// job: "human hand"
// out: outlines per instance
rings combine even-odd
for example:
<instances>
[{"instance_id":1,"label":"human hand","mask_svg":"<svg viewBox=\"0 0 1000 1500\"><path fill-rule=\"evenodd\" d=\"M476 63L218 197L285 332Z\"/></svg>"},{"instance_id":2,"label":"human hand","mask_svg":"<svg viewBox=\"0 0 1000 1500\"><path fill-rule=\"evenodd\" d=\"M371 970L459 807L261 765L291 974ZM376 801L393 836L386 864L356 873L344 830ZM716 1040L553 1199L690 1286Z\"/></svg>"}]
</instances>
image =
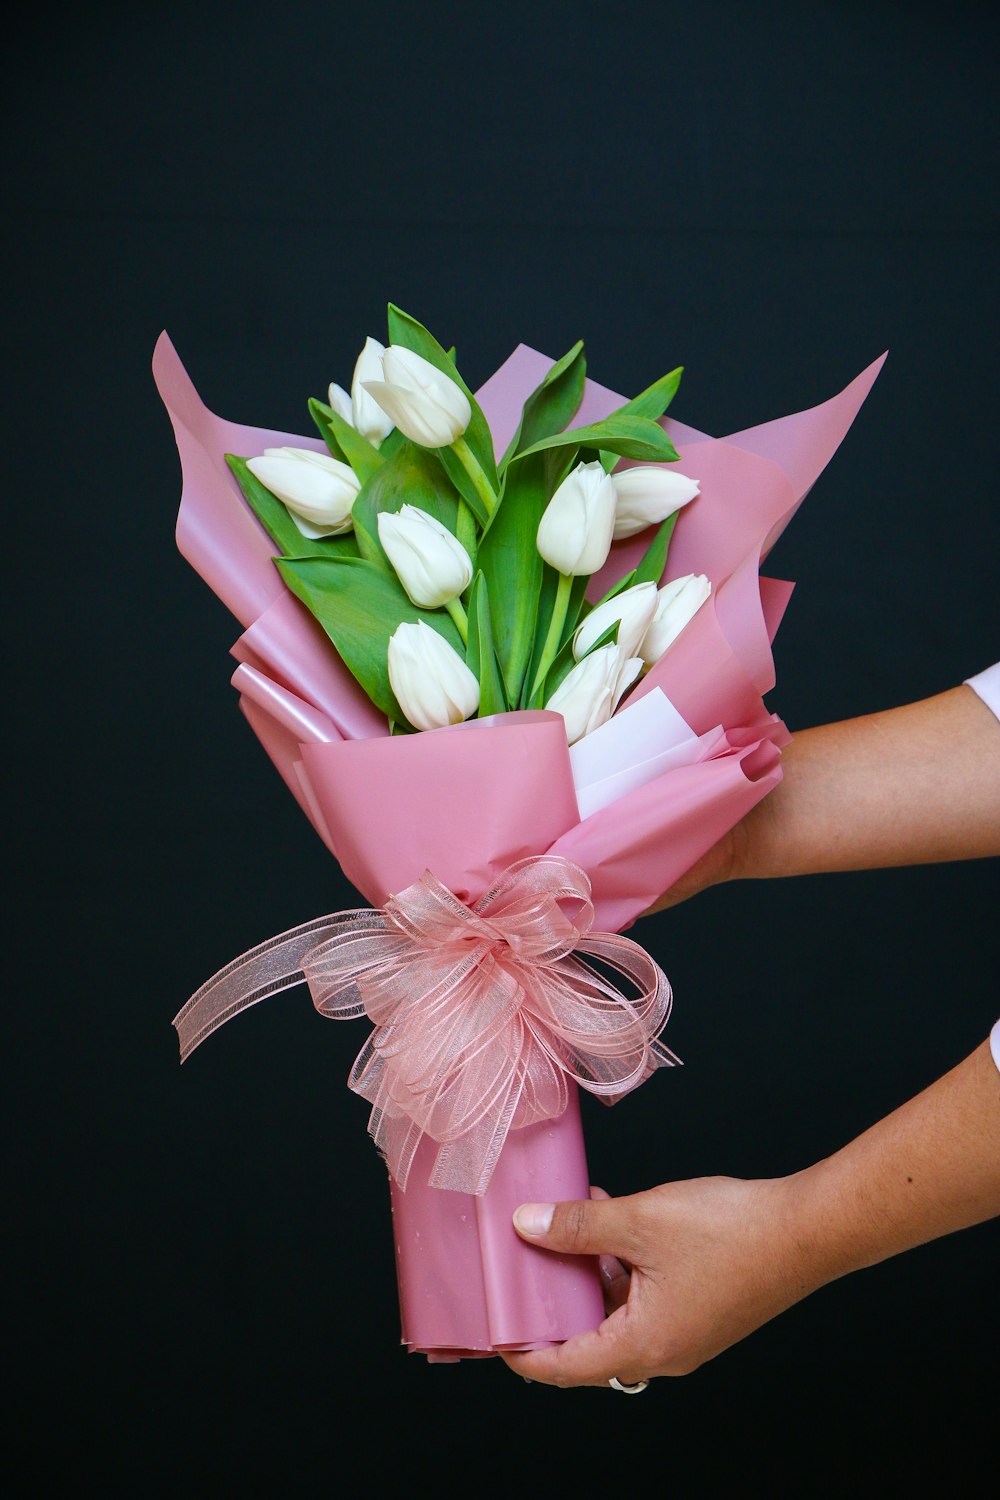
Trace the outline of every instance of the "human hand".
<instances>
[{"instance_id":1,"label":"human hand","mask_svg":"<svg viewBox=\"0 0 1000 1500\"><path fill-rule=\"evenodd\" d=\"M608 1314L601 1326L548 1349L502 1355L509 1367L529 1379L560 1386L605 1385L614 1377L628 1385L656 1376L687 1374L827 1282L944 1235L1000 1215L1000 1081L988 1039L954 1068L829 1157L785 1178L746 1180L716 1177L674 1182L628 1197L610 1199L595 1188L593 1200L519 1207L514 1226L527 1242L558 1252L599 1256Z\"/></svg>"},{"instance_id":2,"label":"human hand","mask_svg":"<svg viewBox=\"0 0 1000 1500\"><path fill-rule=\"evenodd\" d=\"M748 1181L716 1176L668 1184L616 1200L593 1188L591 1200L557 1204L548 1231L529 1233L528 1212L545 1206L521 1206L514 1224L526 1242L564 1253L598 1255L608 1315L599 1327L551 1348L501 1356L512 1370L530 1380L560 1386L607 1385L613 1375L626 1385L657 1376L688 1374L815 1289L826 1277L808 1269L793 1230L796 1177Z\"/></svg>"}]
</instances>

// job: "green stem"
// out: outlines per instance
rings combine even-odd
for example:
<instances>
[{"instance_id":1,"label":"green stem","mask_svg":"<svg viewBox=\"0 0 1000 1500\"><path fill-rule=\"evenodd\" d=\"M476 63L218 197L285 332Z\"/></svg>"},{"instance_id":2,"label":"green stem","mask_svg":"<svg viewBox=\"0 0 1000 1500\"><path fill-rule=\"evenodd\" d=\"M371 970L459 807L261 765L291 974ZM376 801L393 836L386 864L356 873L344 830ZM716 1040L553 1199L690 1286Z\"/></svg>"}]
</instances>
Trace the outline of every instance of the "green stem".
<instances>
[{"instance_id":1,"label":"green stem","mask_svg":"<svg viewBox=\"0 0 1000 1500\"><path fill-rule=\"evenodd\" d=\"M470 478L485 507L487 515L491 515L496 506L498 497L491 486L484 471L463 436L459 436L451 446Z\"/></svg>"},{"instance_id":2,"label":"green stem","mask_svg":"<svg viewBox=\"0 0 1000 1500\"><path fill-rule=\"evenodd\" d=\"M468 639L468 621L466 613L457 596L444 606L456 625L463 643L467 645Z\"/></svg>"},{"instance_id":3,"label":"green stem","mask_svg":"<svg viewBox=\"0 0 1000 1500\"><path fill-rule=\"evenodd\" d=\"M531 691L529 702L533 701L541 686L559 650L573 583L573 574L560 574L548 631Z\"/></svg>"}]
</instances>

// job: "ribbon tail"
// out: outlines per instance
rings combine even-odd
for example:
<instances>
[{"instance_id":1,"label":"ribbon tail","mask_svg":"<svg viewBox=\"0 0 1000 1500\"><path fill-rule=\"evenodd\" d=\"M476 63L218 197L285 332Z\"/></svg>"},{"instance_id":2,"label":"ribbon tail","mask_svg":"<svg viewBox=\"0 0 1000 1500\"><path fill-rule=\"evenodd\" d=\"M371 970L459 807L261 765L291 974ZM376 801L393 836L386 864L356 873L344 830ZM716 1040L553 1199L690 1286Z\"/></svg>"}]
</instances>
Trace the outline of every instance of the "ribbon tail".
<instances>
[{"instance_id":1,"label":"ribbon tail","mask_svg":"<svg viewBox=\"0 0 1000 1500\"><path fill-rule=\"evenodd\" d=\"M273 937L233 960L198 989L172 1021L179 1037L181 1062L185 1061L200 1043L231 1018L268 997L303 981L302 965L308 953L321 941L336 931L342 919L327 915Z\"/></svg>"}]
</instances>

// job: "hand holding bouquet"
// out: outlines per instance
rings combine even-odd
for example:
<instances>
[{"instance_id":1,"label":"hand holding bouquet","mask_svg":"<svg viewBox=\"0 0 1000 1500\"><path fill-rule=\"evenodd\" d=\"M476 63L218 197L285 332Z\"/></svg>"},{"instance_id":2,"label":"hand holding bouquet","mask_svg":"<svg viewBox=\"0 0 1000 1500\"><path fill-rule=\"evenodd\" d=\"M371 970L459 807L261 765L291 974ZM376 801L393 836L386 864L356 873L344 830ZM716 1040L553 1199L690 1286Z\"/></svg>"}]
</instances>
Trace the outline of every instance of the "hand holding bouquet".
<instances>
[{"instance_id":1,"label":"hand holding bouquet","mask_svg":"<svg viewBox=\"0 0 1000 1500\"><path fill-rule=\"evenodd\" d=\"M558 1341L601 1320L601 1297L593 1264L548 1256L516 1239L509 1214L521 1199L585 1197L588 1183L576 1099L579 1086L612 1103L673 1057L658 1039L671 997L660 968L620 932L777 782L785 727L762 703L774 680L770 646L791 587L759 576L759 564L844 434L877 371L874 366L827 405L720 443L663 418L681 377L676 369L627 402L587 380L581 344L553 364L524 347L474 396L447 351L415 320L390 306L388 346L367 340L349 392L331 384L328 401L308 403L321 440L235 427L205 411L164 336L154 366L179 441L185 484L177 535L181 549L244 624L234 678L246 716L309 819L371 908L319 919L261 945L201 988L176 1019L184 1055L229 1016L305 976L320 1013L374 1022L349 1081L372 1105L370 1129L390 1168L404 1342L439 1359Z\"/></svg>"}]
</instances>

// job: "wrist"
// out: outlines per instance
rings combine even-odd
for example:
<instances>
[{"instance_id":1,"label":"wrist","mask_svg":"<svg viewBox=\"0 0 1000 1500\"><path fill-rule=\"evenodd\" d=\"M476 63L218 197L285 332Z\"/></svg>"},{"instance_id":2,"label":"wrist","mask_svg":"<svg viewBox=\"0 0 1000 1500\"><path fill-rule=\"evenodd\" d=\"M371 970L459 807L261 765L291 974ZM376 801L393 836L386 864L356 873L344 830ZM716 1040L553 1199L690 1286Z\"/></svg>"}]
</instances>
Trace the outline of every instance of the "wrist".
<instances>
[{"instance_id":1,"label":"wrist","mask_svg":"<svg viewBox=\"0 0 1000 1500\"><path fill-rule=\"evenodd\" d=\"M756 1261L763 1310L761 1320L769 1318L807 1296L843 1272L837 1268L828 1228L824 1230L816 1186L808 1172L798 1172L785 1177L761 1179L743 1185L753 1191L744 1211L752 1228L745 1249L747 1266Z\"/></svg>"},{"instance_id":2,"label":"wrist","mask_svg":"<svg viewBox=\"0 0 1000 1500\"><path fill-rule=\"evenodd\" d=\"M882 1259L876 1248L879 1241L877 1205L848 1192L840 1167L839 1153L779 1180L786 1231L796 1274L809 1292Z\"/></svg>"},{"instance_id":3,"label":"wrist","mask_svg":"<svg viewBox=\"0 0 1000 1500\"><path fill-rule=\"evenodd\" d=\"M986 1040L961 1063L829 1157L795 1175L793 1187L799 1236L814 1273L825 1281L874 1264L944 1235L1000 1215L1000 1081Z\"/></svg>"}]
</instances>

